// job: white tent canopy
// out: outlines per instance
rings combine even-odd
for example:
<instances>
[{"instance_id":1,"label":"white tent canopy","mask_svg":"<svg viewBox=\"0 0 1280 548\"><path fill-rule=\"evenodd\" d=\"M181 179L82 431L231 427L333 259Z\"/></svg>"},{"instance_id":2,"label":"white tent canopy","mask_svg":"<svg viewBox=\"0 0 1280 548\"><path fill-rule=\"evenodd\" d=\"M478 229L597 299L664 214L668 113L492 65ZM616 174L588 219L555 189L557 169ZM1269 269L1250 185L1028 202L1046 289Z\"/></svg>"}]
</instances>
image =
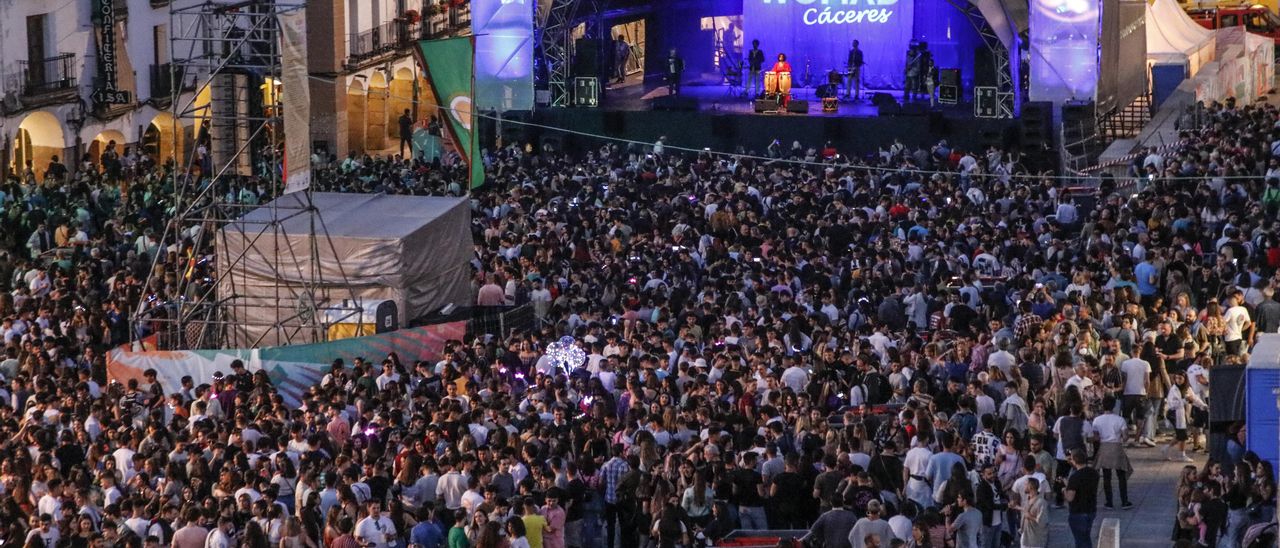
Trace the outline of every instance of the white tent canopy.
<instances>
[{"instance_id":1,"label":"white tent canopy","mask_svg":"<svg viewBox=\"0 0 1280 548\"><path fill-rule=\"evenodd\" d=\"M253 210L238 221L226 225L216 239L220 275L235 296L219 295L226 300L233 344L241 347L285 344L273 324L298 324L299 309L309 287L319 308L337 307L349 299L357 312L364 302L390 300L396 302L400 325L450 304L465 305L470 303L469 277L472 248L469 201L459 198L319 193L311 195L316 214L306 214L306 194L294 193ZM303 340L323 338L324 310L306 329ZM293 343L301 341L289 334Z\"/></svg>"},{"instance_id":2,"label":"white tent canopy","mask_svg":"<svg viewBox=\"0 0 1280 548\"><path fill-rule=\"evenodd\" d=\"M1213 31L1203 27L1190 18L1175 0L1156 0L1147 6L1146 15L1147 55L1148 63L1185 63L1187 67L1187 77L1194 76L1202 66L1213 60L1215 55L1215 41Z\"/></svg>"}]
</instances>

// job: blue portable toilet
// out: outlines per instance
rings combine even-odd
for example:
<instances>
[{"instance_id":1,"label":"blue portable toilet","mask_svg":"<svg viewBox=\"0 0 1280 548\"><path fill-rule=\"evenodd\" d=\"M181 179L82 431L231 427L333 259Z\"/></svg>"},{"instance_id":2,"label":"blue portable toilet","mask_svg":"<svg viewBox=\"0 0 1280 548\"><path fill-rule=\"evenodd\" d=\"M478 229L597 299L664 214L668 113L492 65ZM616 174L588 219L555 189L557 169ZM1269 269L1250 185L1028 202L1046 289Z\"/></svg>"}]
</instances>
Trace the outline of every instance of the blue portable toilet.
<instances>
[{"instance_id":1,"label":"blue portable toilet","mask_svg":"<svg viewBox=\"0 0 1280 548\"><path fill-rule=\"evenodd\" d=\"M1258 337L1245 372L1247 448L1255 453L1262 459L1270 462L1274 472L1280 468L1280 409L1280 341L1280 334L1263 334Z\"/></svg>"}]
</instances>

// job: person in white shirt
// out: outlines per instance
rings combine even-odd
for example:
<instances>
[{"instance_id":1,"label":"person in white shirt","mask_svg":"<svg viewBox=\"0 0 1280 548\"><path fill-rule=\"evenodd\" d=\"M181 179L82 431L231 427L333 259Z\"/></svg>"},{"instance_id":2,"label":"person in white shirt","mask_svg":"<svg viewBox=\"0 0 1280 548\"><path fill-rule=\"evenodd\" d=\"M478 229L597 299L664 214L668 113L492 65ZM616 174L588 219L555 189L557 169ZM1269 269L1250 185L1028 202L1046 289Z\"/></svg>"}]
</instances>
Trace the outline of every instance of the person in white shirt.
<instances>
[{"instance_id":1,"label":"person in white shirt","mask_svg":"<svg viewBox=\"0 0 1280 548\"><path fill-rule=\"evenodd\" d=\"M401 377L398 373L395 372L393 363L389 361L383 362L383 373L375 379L375 383L380 391L385 391L390 382L394 382L399 386Z\"/></svg>"},{"instance_id":2,"label":"person in white shirt","mask_svg":"<svg viewBox=\"0 0 1280 548\"><path fill-rule=\"evenodd\" d=\"M1249 313L1246 308L1240 305L1241 295L1238 290L1232 295L1226 298L1226 305L1227 309L1224 315L1224 320L1226 325L1223 338L1228 355L1240 355L1245 349L1245 336L1252 326L1252 322Z\"/></svg>"},{"instance_id":3,"label":"person in white shirt","mask_svg":"<svg viewBox=\"0 0 1280 548\"><path fill-rule=\"evenodd\" d=\"M903 461L903 469L906 498L914 501L926 508L933 506L932 489L925 477L926 468L933 453L928 447L932 440L931 434L923 434L917 445L908 451Z\"/></svg>"},{"instance_id":4,"label":"person in white shirt","mask_svg":"<svg viewBox=\"0 0 1280 548\"><path fill-rule=\"evenodd\" d=\"M1127 428L1126 420L1114 412L1116 401L1113 395L1107 394L1103 399L1103 413L1092 420L1095 439L1100 443L1096 454L1097 466L1101 470L1103 478L1103 487L1107 509L1114 509L1111 478L1114 471L1118 481L1122 508L1128 509L1134 506L1129 500L1127 481L1132 472L1132 467L1125 451L1124 444Z\"/></svg>"},{"instance_id":5,"label":"person in white shirt","mask_svg":"<svg viewBox=\"0 0 1280 548\"><path fill-rule=\"evenodd\" d=\"M456 510L462 507L462 497L466 489L467 481L466 477L457 470L452 468L454 462L441 462L442 466L447 466L451 468L443 475L438 479L436 487L436 494L437 498L442 500L446 508L450 510Z\"/></svg>"},{"instance_id":6,"label":"person in white shirt","mask_svg":"<svg viewBox=\"0 0 1280 548\"><path fill-rule=\"evenodd\" d=\"M233 518L223 516L219 521L218 527L211 531L205 541L205 548L232 548L234 541L231 533L234 531L235 523Z\"/></svg>"},{"instance_id":7,"label":"person in white shirt","mask_svg":"<svg viewBox=\"0 0 1280 548\"><path fill-rule=\"evenodd\" d=\"M396 535L396 529L393 521L381 514L381 503L373 500L367 504L368 515L356 524L353 535L361 545L376 548L386 548L395 542Z\"/></svg>"},{"instance_id":8,"label":"person in white shirt","mask_svg":"<svg viewBox=\"0 0 1280 548\"><path fill-rule=\"evenodd\" d=\"M47 514L53 517L55 522L61 520L62 516L62 485L60 480L56 478L49 481L47 485L48 491L44 496L39 499L38 506L38 512L41 514Z\"/></svg>"},{"instance_id":9,"label":"person in white shirt","mask_svg":"<svg viewBox=\"0 0 1280 548\"><path fill-rule=\"evenodd\" d=\"M798 364L794 364L784 370L781 376L781 381L793 391L797 394L802 394L810 379L809 373L802 367Z\"/></svg>"}]
</instances>

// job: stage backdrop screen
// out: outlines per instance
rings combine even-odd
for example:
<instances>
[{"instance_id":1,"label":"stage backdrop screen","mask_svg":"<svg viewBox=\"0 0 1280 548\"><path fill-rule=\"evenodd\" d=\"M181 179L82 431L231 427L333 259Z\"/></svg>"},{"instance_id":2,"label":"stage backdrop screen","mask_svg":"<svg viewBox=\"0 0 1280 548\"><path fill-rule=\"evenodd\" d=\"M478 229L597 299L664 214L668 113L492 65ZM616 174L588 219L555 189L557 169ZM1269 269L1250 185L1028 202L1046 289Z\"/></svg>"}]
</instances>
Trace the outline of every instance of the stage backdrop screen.
<instances>
[{"instance_id":1,"label":"stage backdrop screen","mask_svg":"<svg viewBox=\"0 0 1280 548\"><path fill-rule=\"evenodd\" d=\"M475 37L475 101L479 110L531 110L534 102L532 61L534 47L533 20L535 5L534 0L472 0L472 26Z\"/></svg>"},{"instance_id":2,"label":"stage backdrop screen","mask_svg":"<svg viewBox=\"0 0 1280 548\"><path fill-rule=\"evenodd\" d=\"M749 49L752 40L760 40L766 59L764 70L769 70L779 53L785 53L792 66L793 80L797 86L802 85L807 57L811 71L813 84L825 83L825 74L832 69L844 71L851 42L857 38L864 53L865 64L863 71L864 89L902 88L905 78L906 51L912 38L914 0L743 0L744 51Z\"/></svg>"},{"instance_id":3,"label":"stage backdrop screen","mask_svg":"<svg viewBox=\"0 0 1280 548\"><path fill-rule=\"evenodd\" d=\"M1035 101L1051 101L1058 105L1070 100L1081 101L1094 101L1098 85L1100 13L1100 2L1093 0L1030 0L1030 100Z\"/></svg>"}]
</instances>

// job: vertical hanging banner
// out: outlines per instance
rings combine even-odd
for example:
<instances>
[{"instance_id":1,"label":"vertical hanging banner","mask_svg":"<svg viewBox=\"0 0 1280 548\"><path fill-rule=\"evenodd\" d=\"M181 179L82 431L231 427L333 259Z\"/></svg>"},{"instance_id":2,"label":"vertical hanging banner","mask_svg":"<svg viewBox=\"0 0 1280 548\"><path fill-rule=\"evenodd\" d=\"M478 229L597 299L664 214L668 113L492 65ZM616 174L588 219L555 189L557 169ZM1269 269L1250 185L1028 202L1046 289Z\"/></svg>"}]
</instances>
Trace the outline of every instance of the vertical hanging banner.
<instances>
[{"instance_id":1,"label":"vertical hanging banner","mask_svg":"<svg viewBox=\"0 0 1280 548\"><path fill-rule=\"evenodd\" d=\"M288 95L283 103L284 110L285 160L285 195L307 189L310 184L310 107L305 10L297 9L278 16L281 32L281 84Z\"/></svg>"},{"instance_id":2,"label":"vertical hanging banner","mask_svg":"<svg viewBox=\"0 0 1280 548\"><path fill-rule=\"evenodd\" d=\"M475 72L477 84L476 105L480 111L531 110L534 102L533 59L534 50L533 5L532 0L471 0L472 33L475 37L476 61Z\"/></svg>"},{"instance_id":3,"label":"vertical hanging banner","mask_svg":"<svg viewBox=\"0 0 1280 548\"><path fill-rule=\"evenodd\" d=\"M130 103L132 95L126 90L119 90L118 85L119 61L117 50L117 20L114 0L94 0L93 4L92 20L98 25L98 64L99 76L96 88L91 95L93 102L102 106Z\"/></svg>"},{"instance_id":4,"label":"vertical hanging banner","mask_svg":"<svg viewBox=\"0 0 1280 548\"><path fill-rule=\"evenodd\" d=\"M484 183L484 167L479 144L479 137L474 106L475 83L474 66L475 44L472 36L420 41L417 51L430 88L441 110L437 115L445 118L449 122L443 125L470 170L470 188L476 188Z\"/></svg>"}]
</instances>

